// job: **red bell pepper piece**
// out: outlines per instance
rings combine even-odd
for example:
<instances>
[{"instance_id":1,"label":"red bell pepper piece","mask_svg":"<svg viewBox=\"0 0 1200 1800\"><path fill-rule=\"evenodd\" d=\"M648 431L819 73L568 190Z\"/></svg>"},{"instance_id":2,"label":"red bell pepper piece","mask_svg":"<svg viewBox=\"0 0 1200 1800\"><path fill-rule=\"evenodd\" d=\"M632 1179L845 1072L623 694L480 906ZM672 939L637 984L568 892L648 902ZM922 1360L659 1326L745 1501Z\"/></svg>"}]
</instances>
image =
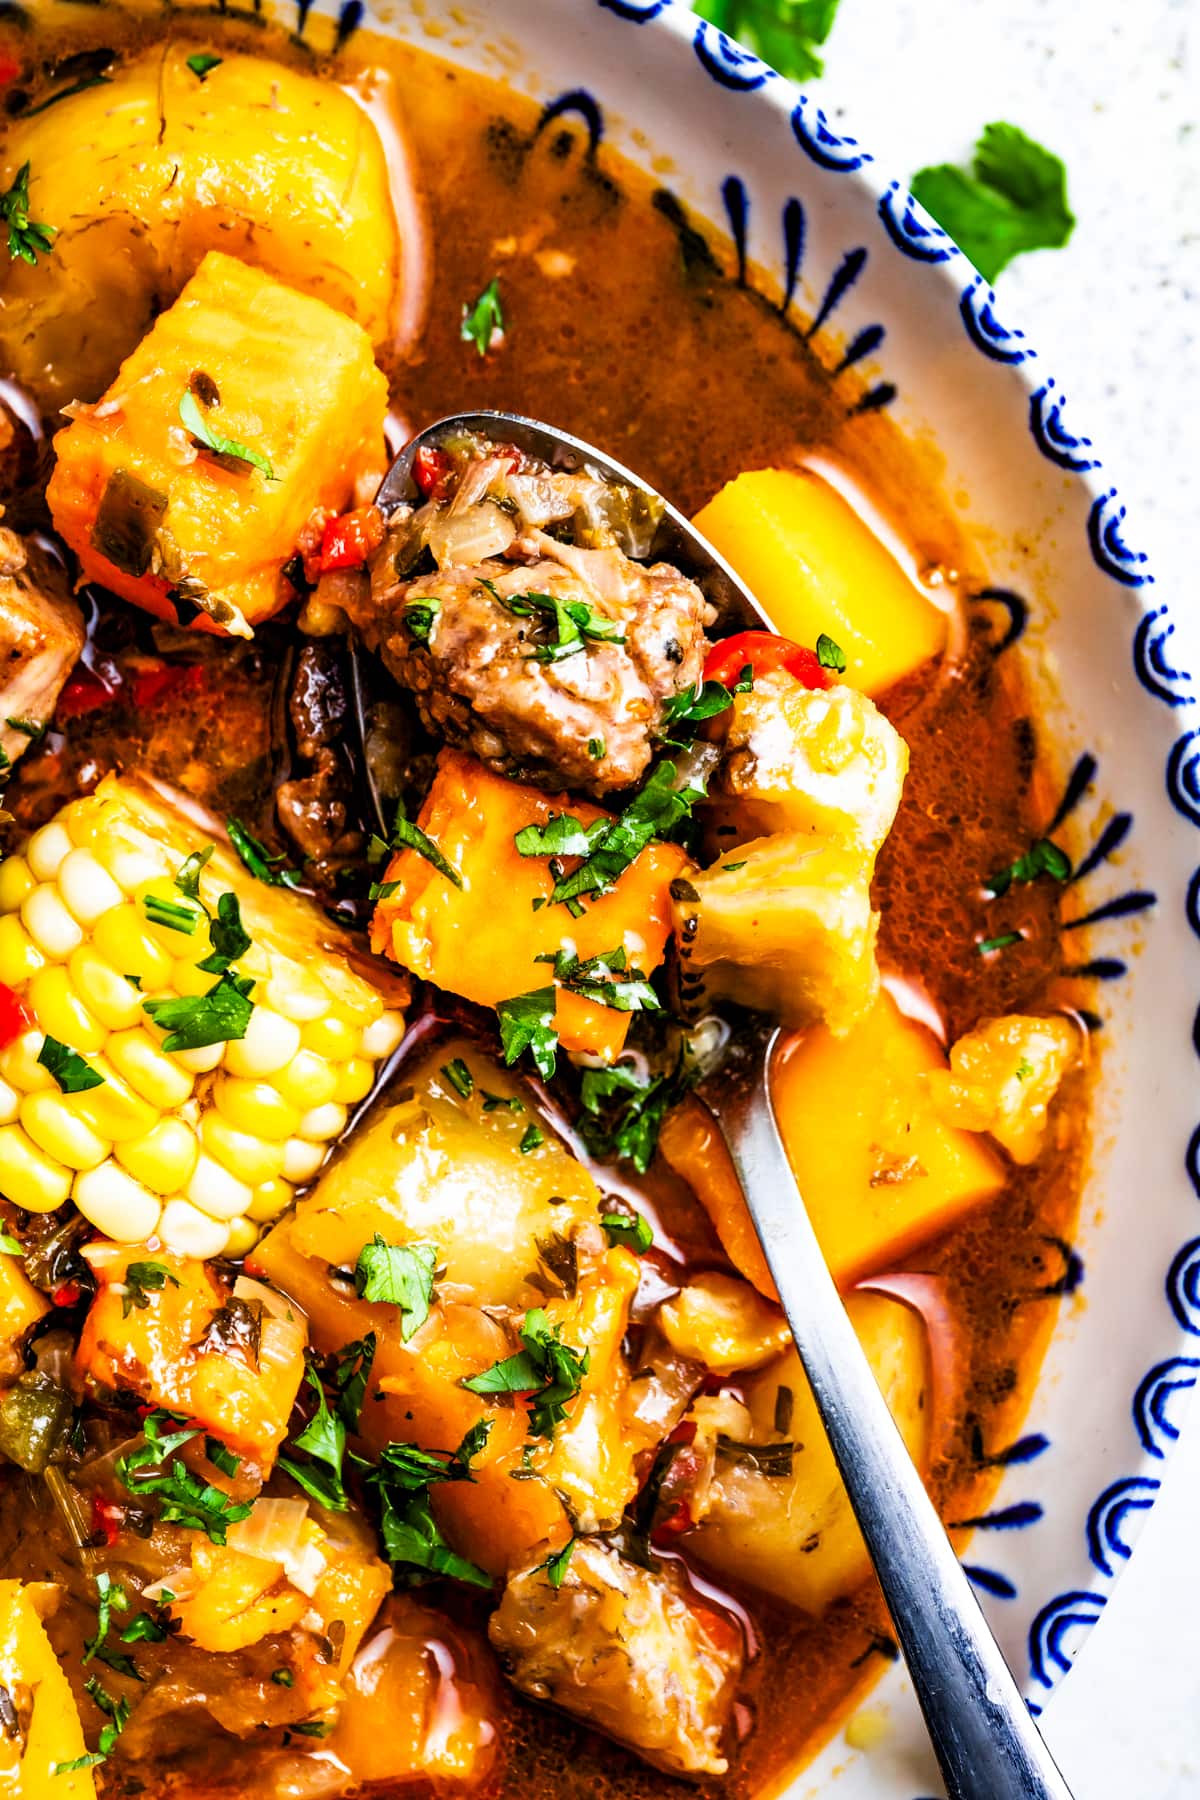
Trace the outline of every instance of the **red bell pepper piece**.
<instances>
[{"instance_id":1,"label":"red bell pepper piece","mask_svg":"<svg viewBox=\"0 0 1200 1800\"><path fill-rule=\"evenodd\" d=\"M18 995L7 985L0 983L0 1048L6 1047L29 1029L33 1022Z\"/></svg>"},{"instance_id":2,"label":"red bell pepper piece","mask_svg":"<svg viewBox=\"0 0 1200 1800\"><path fill-rule=\"evenodd\" d=\"M703 671L705 680L717 680L731 689L736 685L743 669L749 666L755 678L781 668L810 689L824 689L833 685L834 675L821 664L815 651L776 634L765 631L745 631L719 641L711 647Z\"/></svg>"},{"instance_id":3,"label":"red bell pepper piece","mask_svg":"<svg viewBox=\"0 0 1200 1800\"><path fill-rule=\"evenodd\" d=\"M57 1308L68 1309L77 1305L81 1297L82 1291L80 1283L73 1279L68 1279L52 1291L51 1298L53 1305Z\"/></svg>"},{"instance_id":4,"label":"red bell pepper piece","mask_svg":"<svg viewBox=\"0 0 1200 1800\"><path fill-rule=\"evenodd\" d=\"M369 506L344 514L329 521L323 532L319 564L320 573L361 567L383 538L383 517L376 507Z\"/></svg>"},{"instance_id":5,"label":"red bell pepper piece","mask_svg":"<svg viewBox=\"0 0 1200 1800\"><path fill-rule=\"evenodd\" d=\"M420 445L414 454L412 468L413 481L425 499L441 500L453 474L453 460L447 453L432 446Z\"/></svg>"},{"instance_id":6,"label":"red bell pepper piece","mask_svg":"<svg viewBox=\"0 0 1200 1800\"><path fill-rule=\"evenodd\" d=\"M120 1503L109 1500L100 1494L93 1492L91 1508L91 1528L93 1540L110 1548L116 1543L124 1517L124 1506Z\"/></svg>"}]
</instances>

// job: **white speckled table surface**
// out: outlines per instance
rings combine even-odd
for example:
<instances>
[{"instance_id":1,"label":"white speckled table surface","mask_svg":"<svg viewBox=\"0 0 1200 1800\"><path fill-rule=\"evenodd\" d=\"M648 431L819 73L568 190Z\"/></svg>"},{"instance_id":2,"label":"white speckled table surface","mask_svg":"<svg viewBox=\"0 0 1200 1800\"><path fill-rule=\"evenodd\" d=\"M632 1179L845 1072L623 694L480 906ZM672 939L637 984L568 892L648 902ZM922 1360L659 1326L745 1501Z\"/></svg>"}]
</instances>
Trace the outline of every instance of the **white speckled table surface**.
<instances>
[{"instance_id":1,"label":"white speckled table surface","mask_svg":"<svg viewBox=\"0 0 1200 1800\"><path fill-rule=\"evenodd\" d=\"M1177 613L1190 613L1200 635L1195 486L1200 479L1200 0L901 0L842 0L819 89L823 106L873 150L881 167L903 176L930 162L966 160L978 128L992 119L1012 120L1065 157L1077 227L1069 248L1023 257L998 278L1006 316L1020 322L1069 398L1072 415L1100 446L1130 510L1130 537L1148 553ZM1195 1409L1122 1583L1045 1718L1048 1735L1079 1800L1200 1800L1200 1409Z\"/></svg>"}]
</instances>

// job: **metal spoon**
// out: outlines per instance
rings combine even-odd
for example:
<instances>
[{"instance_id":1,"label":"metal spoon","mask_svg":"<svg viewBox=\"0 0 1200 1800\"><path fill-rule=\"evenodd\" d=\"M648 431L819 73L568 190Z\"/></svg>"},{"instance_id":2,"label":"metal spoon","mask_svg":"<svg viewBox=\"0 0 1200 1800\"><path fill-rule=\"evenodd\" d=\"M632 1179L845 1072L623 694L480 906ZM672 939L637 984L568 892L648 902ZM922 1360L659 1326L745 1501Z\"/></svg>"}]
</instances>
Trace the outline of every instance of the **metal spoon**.
<instances>
[{"instance_id":1,"label":"metal spoon","mask_svg":"<svg viewBox=\"0 0 1200 1800\"><path fill-rule=\"evenodd\" d=\"M724 1137L899 1639L951 1800L1071 1800L1071 1795L1020 1695L870 1369L826 1264L782 1144L770 1096L770 1065L781 1032L764 1023L739 1032L727 1062L698 1089ZM387 513L419 496L411 475L416 450L465 431L516 445L558 470L588 467L602 477L640 489L664 507L651 555L675 563L703 587L727 626L770 628L770 622L741 580L685 518L630 471L580 440L518 415L486 412L446 418L419 434L391 465L376 502Z\"/></svg>"}]
</instances>

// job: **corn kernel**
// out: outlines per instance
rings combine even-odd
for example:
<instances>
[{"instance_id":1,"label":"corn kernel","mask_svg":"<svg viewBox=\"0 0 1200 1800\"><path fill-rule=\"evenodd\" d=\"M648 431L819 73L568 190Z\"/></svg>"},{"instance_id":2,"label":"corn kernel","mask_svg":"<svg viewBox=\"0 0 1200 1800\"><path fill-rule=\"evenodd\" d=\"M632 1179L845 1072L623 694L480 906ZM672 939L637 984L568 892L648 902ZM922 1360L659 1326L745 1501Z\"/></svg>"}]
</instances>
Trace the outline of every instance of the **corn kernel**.
<instances>
[{"instance_id":1,"label":"corn kernel","mask_svg":"<svg viewBox=\"0 0 1200 1800\"><path fill-rule=\"evenodd\" d=\"M279 1176L283 1166L284 1146L283 1141L269 1141L236 1129L213 1107L204 1113L199 1134L205 1148L217 1162L253 1187Z\"/></svg>"},{"instance_id":2,"label":"corn kernel","mask_svg":"<svg viewBox=\"0 0 1200 1800\"><path fill-rule=\"evenodd\" d=\"M302 1027L301 1035L304 1046L334 1062L347 1060L360 1052L362 1030L332 1010L322 1018L309 1022Z\"/></svg>"},{"instance_id":3,"label":"corn kernel","mask_svg":"<svg viewBox=\"0 0 1200 1800\"><path fill-rule=\"evenodd\" d=\"M110 1030L128 1029L142 1021L142 993L113 968L94 948L85 944L73 953L68 964L70 976L83 1002L91 1014Z\"/></svg>"},{"instance_id":4,"label":"corn kernel","mask_svg":"<svg viewBox=\"0 0 1200 1800\"><path fill-rule=\"evenodd\" d=\"M75 845L81 847L91 846L94 835L94 825L98 809L95 798L87 796L66 806L58 816L66 827Z\"/></svg>"},{"instance_id":5,"label":"corn kernel","mask_svg":"<svg viewBox=\"0 0 1200 1800\"><path fill-rule=\"evenodd\" d=\"M110 1159L76 1178L73 1196L76 1207L102 1233L118 1242L142 1243L152 1236L159 1224L161 1209L158 1198Z\"/></svg>"},{"instance_id":6,"label":"corn kernel","mask_svg":"<svg viewBox=\"0 0 1200 1800\"><path fill-rule=\"evenodd\" d=\"M192 1076L162 1050L146 1029L136 1028L113 1036L108 1040L107 1052L110 1059L132 1088L140 1095L162 1111L171 1111L181 1105L192 1093Z\"/></svg>"},{"instance_id":7,"label":"corn kernel","mask_svg":"<svg viewBox=\"0 0 1200 1800\"><path fill-rule=\"evenodd\" d=\"M167 1248L175 1253L199 1260L206 1260L223 1254L229 1241L230 1229L226 1222L212 1219L185 1199L173 1198L164 1206L159 1224L159 1233Z\"/></svg>"},{"instance_id":8,"label":"corn kernel","mask_svg":"<svg viewBox=\"0 0 1200 1800\"><path fill-rule=\"evenodd\" d=\"M199 1153L196 1135L179 1117L164 1117L144 1135L117 1145L115 1153L118 1160L134 1177L152 1191L164 1197L185 1188L195 1168Z\"/></svg>"},{"instance_id":9,"label":"corn kernel","mask_svg":"<svg viewBox=\"0 0 1200 1800\"><path fill-rule=\"evenodd\" d=\"M96 1058L92 1066L105 1077L101 1085L82 1092L74 1097L74 1103L80 1114L99 1134L118 1144L145 1136L153 1127L160 1115L158 1110L134 1091L106 1058Z\"/></svg>"},{"instance_id":10,"label":"corn kernel","mask_svg":"<svg viewBox=\"0 0 1200 1800\"><path fill-rule=\"evenodd\" d=\"M37 1148L18 1124L0 1126L0 1193L14 1205L31 1212L50 1212L61 1206L70 1195L72 1178L69 1170Z\"/></svg>"},{"instance_id":11,"label":"corn kernel","mask_svg":"<svg viewBox=\"0 0 1200 1800\"><path fill-rule=\"evenodd\" d=\"M132 894L141 886L159 876L172 874L172 869L165 853L141 834L131 832L128 818L122 803L106 803L99 814L91 842L98 859L125 893Z\"/></svg>"},{"instance_id":12,"label":"corn kernel","mask_svg":"<svg viewBox=\"0 0 1200 1800\"><path fill-rule=\"evenodd\" d=\"M233 1220L230 1225L228 1238L223 1254L228 1257L237 1259L244 1258L257 1243L261 1235L261 1228L248 1218L243 1216Z\"/></svg>"},{"instance_id":13,"label":"corn kernel","mask_svg":"<svg viewBox=\"0 0 1200 1800\"><path fill-rule=\"evenodd\" d=\"M244 1038L230 1043L227 1050L226 1065L232 1075L254 1079L270 1076L285 1068L301 1049L301 1027L269 1007L256 1005L251 1015Z\"/></svg>"},{"instance_id":14,"label":"corn kernel","mask_svg":"<svg viewBox=\"0 0 1200 1800\"><path fill-rule=\"evenodd\" d=\"M314 976L294 965L289 965L272 976L267 983L264 997L270 1006L285 1017L303 1025L317 1020L329 1011L331 1002L329 993Z\"/></svg>"},{"instance_id":15,"label":"corn kernel","mask_svg":"<svg viewBox=\"0 0 1200 1800\"><path fill-rule=\"evenodd\" d=\"M50 882L55 879L60 866L73 849L71 838L65 827L57 820L53 820L33 833L25 848L25 856L33 876L40 882Z\"/></svg>"},{"instance_id":16,"label":"corn kernel","mask_svg":"<svg viewBox=\"0 0 1200 1800\"><path fill-rule=\"evenodd\" d=\"M246 1215L256 1222L264 1223L276 1219L290 1204L293 1193L292 1187L287 1181L276 1178L262 1182L255 1187Z\"/></svg>"},{"instance_id":17,"label":"corn kernel","mask_svg":"<svg viewBox=\"0 0 1200 1800\"><path fill-rule=\"evenodd\" d=\"M109 1035L107 1028L93 1016L78 996L68 970L59 963L42 969L30 983L27 998L41 1028L44 1032L84 1054L95 1054L103 1048Z\"/></svg>"},{"instance_id":18,"label":"corn kernel","mask_svg":"<svg viewBox=\"0 0 1200 1800\"><path fill-rule=\"evenodd\" d=\"M20 987L45 965L46 959L33 943L17 915L8 912L0 917L0 981L11 987Z\"/></svg>"},{"instance_id":19,"label":"corn kernel","mask_svg":"<svg viewBox=\"0 0 1200 1800\"><path fill-rule=\"evenodd\" d=\"M301 1048L287 1067L279 1072L273 1084L285 1100L303 1112L334 1099L337 1083L337 1072L334 1066L314 1052Z\"/></svg>"},{"instance_id":20,"label":"corn kernel","mask_svg":"<svg viewBox=\"0 0 1200 1800\"><path fill-rule=\"evenodd\" d=\"M85 848L72 848L62 861L57 874L58 888L69 910L82 925L92 924L107 911L122 903L124 897L120 888L91 852Z\"/></svg>"},{"instance_id":21,"label":"corn kernel","mask_svg":"<svg viewBox=\"0 0 1200 1800\"><path fill-rule=\"evenodd\" d=\"M83 940L83 932L52 885L40 884L27 895L20 908L20 916L36 947L50 960L65 960Z\"/></svg>"},{"instance_id":22,"label":"corn kernel","mask_svg":"<svg viewBox=\"0 0 1200 1800\"><path fill-rule=\"evenodd\" d=\"M297 1130L301 1116L299 1109L289 1105L275 1089L265 1083L249 1081L221 1074L214 1086L214 1096L217 1107L231 1125L240 1130L269 1139L284 1139Z\"/></svg>"},{"instance_id":23,"label":"corn kernel","mask_svg":"<svg viewBox=\"0 0 1200 1800\"><path fill-rule=\"evenodd\" d=\"M44 1035L40 1030L32 1029L13 1041L0 1055L0 1069L7 1081L22 1092L32 1092L55 1087L54 1078L38 1059L44 1043Z\"/></svg>"},{"instance_id":24,"label":"corn kernel","mask_svg":"<svg viewBox=\"0 0 1200 1800\"><path fill-rule=\"evenodd\" d=\"M0 910L6 914L17 910L36 885L36 881L24 857L11 855L0 862Z\"/></svg>"},{"instance_id":25,"label":"corn kernel","mask_svg":"<svg viewBox=\"0 0 1200 1800\"><path fill-rule=\"evenodd\" d=\"M383 1011L382 999L375 990L343 964L330 961L319 965L318 972L321 980L341 1013L360 1030L376 1020Z\"/></svg>"},{"instance_id":26,"label":"corn kernel","mask_svg":"<svg viewBox=\"0 0 1200 1800\"><path fill-rule=\"evenodd\" d=\"M375 1069L373 1063L362 1057L353 1057L336 1067L336 1085L333 1097L341 1106L352 1105L363 1099L370 1091L374 1081Z\"/></svg>"},{"instance_id":27,"label":"corn kernel","mask_svg":"<svg viewBox=\"0 0 1200 1800\"><path fill-rule=\"evenodd\" d=\"M322 1106L312 1109L301 1117L297 1130L298 1134L306 1139L318 1142L328 1142L339 1136L345 1130L348 1119L347 1109L333 1101Z\"/></svg>"},{"instance_id":28,"label":"corn kernel","mask_svg":"<svg viewBox=\"0 0 1200 1800\"><path fill-rule=\"evenodd\" d=\"M363 1056L378 1060L390 1055L399 1045L404 1035L405 1025L403 1015L397 1011L389 1009L384 1011L378 1019L364 1028L359 1051Z\"/></svg>"},{"instance_id":29,"label":"corn kernel","mask_svg":"<svg viewBox=\"0 0 1200 1800\"><path fill-rule=\"evenodd\" d=\"M139 911L130 901L102 916L95 926L93 940L97 952L121 975L138 977L145 992L165 987L171 975L172 961L168 954L146 929Z\"/></svg>"},{"instance_id":30,"label":"corn kernel","mask_svg":"<svg viewBox=\"0 0 1200 1800\"><path fill-rule=\"evenodd\" d=\"M202 1150L185 1191L187 1199L207 1215L214 1218L229 1220L245 1212L252 1197L251 1187L238 1179L214 1159Z\"/></svg>"},{"instance_id":31,"label":"corn kernel","mask_svg":"<svg viewBox=\"0 0 1200 1800\"><path fill-rule=\"evenodd\" d=\"M293 1136L286 1144L283 1167L283 1175L288 1182L299 1184L312 1179L324 1162L327 1146Z\"/></svg>"},{"instance_id":32,"label":"corn kernel","mask_svg":"<svg viewBox=\"0 0 1200 1800\"><path fill-rule=\"evenodd\" d=\"M24 1096L20 1104L20 1121L28 1135L45 1153L75 1171L97 1167L111 1151L111 1144L98 1135L60 1093L44 1090Z\"/></svg>"},{"instance_id":33,"label":"corn kernel","mask_svg":"<svg viewBox=\"0 0 1200 1800\"><path fill-rule=\"evenodd\" d=\"M7 1082L0 1078L0 1124L10 1124L17 1118L22 1095Z\"/></svg>"},{"instance_id":34,"label":"corn kernel","mask_svg":"<svg viewBox=\"0 0 1200 1800\"><path fill-rule=\"evenodd\" d=\"M225 1042L216 1043L187 1050L171 1052L172 1059L193 1074L205 1074L217 1069L223 1062L227 1047Z\"/></svg>"}]
</instances>

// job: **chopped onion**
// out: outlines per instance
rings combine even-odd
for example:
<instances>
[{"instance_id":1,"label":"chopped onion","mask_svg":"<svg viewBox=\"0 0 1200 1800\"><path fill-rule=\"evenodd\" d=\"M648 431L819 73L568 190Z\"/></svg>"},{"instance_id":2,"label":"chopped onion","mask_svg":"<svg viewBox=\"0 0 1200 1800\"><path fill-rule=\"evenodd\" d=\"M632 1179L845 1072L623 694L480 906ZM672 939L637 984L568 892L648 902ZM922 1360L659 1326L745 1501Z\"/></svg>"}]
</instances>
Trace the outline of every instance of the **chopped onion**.
<instances>
[{"instance_id":1,"label":"chopped onion","mask_svg":"<svg viewBox=\"0 0 1200 1800\"><path fill-rule=\"evenodd\" d=\"M307 1501L295 1499L266 1497L257 1500L247 1518L230 1526L227 1535L229 1545L240 1552L279 1564L292 1584L305 1594L312 1595L328 1564L319 1539L310 1523Z\"/></svg>"},{"instance_id":2,"label":"chopped onion","mask_svg":"<svg viewBox=\"0 0 1200 1800\"><path fill-rule=\"evenodd\" d=\"M153 1603L158 1602L165 1591L170 1593L174 1599L189 1600L197 1590L197 1579L189 1564L179 1564L155 1581L146 1586L142 1591L142 1598Z\"/></svg>"},{"instance_id":3,"label":"chopped onion","mask_svg":"<svg viewBox=\"0 0 1200 1800\"><path fill-rule=\"evenodd\" d=\"M484 501L461 513L453 507L439 513L430 523L425 535L427 545L439 566L473 564L504 554L517 536L517 525L511 516L490 502Z\"/></svg>"}]
</instances>

